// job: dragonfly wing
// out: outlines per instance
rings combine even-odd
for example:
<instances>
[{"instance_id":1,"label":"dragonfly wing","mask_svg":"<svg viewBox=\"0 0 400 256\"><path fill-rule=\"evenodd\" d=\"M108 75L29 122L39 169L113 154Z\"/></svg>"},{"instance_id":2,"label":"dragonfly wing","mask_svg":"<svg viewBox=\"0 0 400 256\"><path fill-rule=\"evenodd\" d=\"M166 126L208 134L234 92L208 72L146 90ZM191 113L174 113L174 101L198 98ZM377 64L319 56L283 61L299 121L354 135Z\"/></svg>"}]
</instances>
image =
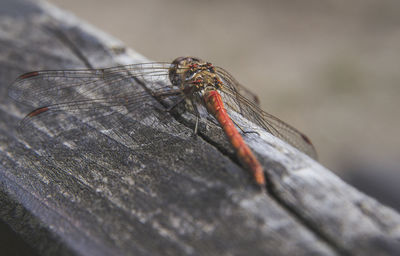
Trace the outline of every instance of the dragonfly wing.
<instances>
[{"instance_id":1,"label":"dragonfly wing","mask_svg":"<svg viewBox=\"0 0 400 256\"><path fill-rule=\"evenodd\" d=\"M49 116L61 114L66 111L73 112L73 116L91 124L104 124L102 129L113 129L121 124L123 119L127 119L125 114L139 108L143 117L155 110L147 105L158 104L155 98L177 95L177 90L172 88L170 83L166 85L168 81L168 70L172 64L158 63L128 65L104 69L52 71L34 71L20 76L9 88L9 95L16 100L23 103L36 108L26 116L20 124L19 129L26 133L34 120L48 120ZM150 92L137 84L139 80L147 85L153 84L155 89Z\"/></svg>"},{"instance_id":2,"label":"dragonfly wing","mask_svg":"<svg viewBox=\"0 0 400 256\"><path fill-rule=\"evenodd\" d=\"M259 100L258 96L239 83L229 72L224 69L220 67L215 67L216 71L216 72L220 77L221 79L225 81L224 85L225 85L232 91L234 91L238 93L257 105L259 105Z\"/></svg>"},{"instance_id":3,"label":"dragonfly wing","mask_svg":"<svg viewBox=\"0 0 400 256\"><path fill-rule=\"evenodd\" d=\"M103 69L81 70L58 70L36 71L24 74L17 78L15 82L10 86L9 91L10 97L20 102L34 107L38 107L68 102L97 98L119 98L133 92L136 88L131 84L135 84L138 80L144 80L148 83L167 82L168 69L171 64L157 63L150 63L148 64L136 64L116 67Z\"/></svg>"},{"instance_id":4,"label":"dragonfly wing","mask_svg":"<svg viewBox=\"0 0 400 256\"><path fill-rule=\"evenodd\" d=\"M290 125L276 117L262 110L254 101L247 98L242 95L234 88L238 87L231 85L223 88L221 94L225 103L229 109L230 108L240 114L245 118L263 128L270 133L283 140L315 159L317 158L316 150L308 137Z\"/></svg>"}]
</instances>

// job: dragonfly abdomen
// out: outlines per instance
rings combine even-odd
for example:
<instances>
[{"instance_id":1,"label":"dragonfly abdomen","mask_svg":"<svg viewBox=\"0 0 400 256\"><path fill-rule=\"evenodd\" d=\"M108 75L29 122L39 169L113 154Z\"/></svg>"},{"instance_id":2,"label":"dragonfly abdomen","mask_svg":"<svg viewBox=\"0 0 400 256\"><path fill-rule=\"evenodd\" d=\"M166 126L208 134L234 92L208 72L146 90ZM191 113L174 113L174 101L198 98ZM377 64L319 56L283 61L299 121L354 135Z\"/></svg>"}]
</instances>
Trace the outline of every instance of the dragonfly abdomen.
<instances>
[{"instance_id":1,"label":"dragonfly abdomen","mask_svg":"<svg viewBox=\"0 0 400 256\"><path fill-rule=\"evenodd\" d=\"M204 93L204 100L206 104L207 109L217 120L223 129L231 144L235 150L237 155L240 160L245 166L252 174L255 180L262 188L265 184L265 178L262 166L261 165L249 147L247 146L242 137L236 128L233 122L227 113L220 95L217 90L209 90Z\"/></svg>"}]
</instances>

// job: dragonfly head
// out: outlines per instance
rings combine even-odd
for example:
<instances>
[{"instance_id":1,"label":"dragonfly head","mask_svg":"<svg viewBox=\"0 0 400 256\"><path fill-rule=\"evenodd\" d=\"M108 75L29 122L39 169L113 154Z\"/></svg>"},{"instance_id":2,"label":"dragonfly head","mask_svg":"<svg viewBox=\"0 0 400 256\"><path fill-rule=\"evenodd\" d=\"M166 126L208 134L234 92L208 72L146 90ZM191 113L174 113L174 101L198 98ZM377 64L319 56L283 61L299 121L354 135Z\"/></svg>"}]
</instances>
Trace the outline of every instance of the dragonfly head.
<instances>
[{"instance_id":1,"label":"dragonfly head","mask_svg":"<svg viewBox=\"0 0 400 256\"><path fill-rule=\"evenodd\" d=\"M222 82L218 75L216 74L214 66L210 63L194 57L179 57L172 62L172 66L169 70L169 78L173 86L176 86L180 88L187 94L196 92L201 91L207 88L220 89L222 86Z\"/></svg>"}]
</instances>

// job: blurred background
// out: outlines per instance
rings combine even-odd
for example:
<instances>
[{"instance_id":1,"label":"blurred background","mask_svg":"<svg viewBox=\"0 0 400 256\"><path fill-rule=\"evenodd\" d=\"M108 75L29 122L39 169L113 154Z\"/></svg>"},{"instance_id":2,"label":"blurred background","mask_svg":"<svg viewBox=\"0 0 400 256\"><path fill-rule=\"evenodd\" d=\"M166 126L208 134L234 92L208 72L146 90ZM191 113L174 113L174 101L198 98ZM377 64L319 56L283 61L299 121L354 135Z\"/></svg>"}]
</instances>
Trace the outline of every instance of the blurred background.
<instances>
[{"instance_id":1,"label":"blurred background","mask_svg":"<svg viewBox=\"0 0 400 256\"><path fill-rule=\"evenodd\" d=\"M400 109L400 0L347 0L239 1L230 0L208 1L172 0L168 1L158 0L137 1L127 0L49 0L53 3L121 40L128 46L154 61L172 61L175 57L188 55L200 57L226 69L237 79L260 97L263 109L277 116L307 134L316 146L320 162L346 180L385 203L400 210L400 189L396 181L400 179Z\"/></svg>"}]
</instances>

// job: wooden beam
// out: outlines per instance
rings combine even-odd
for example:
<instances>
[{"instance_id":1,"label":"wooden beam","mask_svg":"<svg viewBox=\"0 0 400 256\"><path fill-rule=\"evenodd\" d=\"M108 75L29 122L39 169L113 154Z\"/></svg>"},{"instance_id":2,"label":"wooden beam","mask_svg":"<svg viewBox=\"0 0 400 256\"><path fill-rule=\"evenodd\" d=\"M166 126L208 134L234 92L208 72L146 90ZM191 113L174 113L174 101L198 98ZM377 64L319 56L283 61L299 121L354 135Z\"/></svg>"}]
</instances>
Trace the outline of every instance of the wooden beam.
<instances>
[{"instance_id":1,"label":"wooden beam","mask_svg":"<svg viewBox=\"0 0 400 256\"><path fill-rule=\"evenodd\" d=\"M220 128L211 122L200 126L200 136L192 136L194 117L186 113L168 113L143 105L130 109L129 113L112 115L97 122L87 119L92 113L86 112L79 114L66 112L31 123L22 133L18 132L18 123L31 109L4 96L0 104L0 218L8 224L42 255L304 255L400 255L400 217L398 213L351 187L318 163L267 133L247 134L244 139L256 153L265 169L268 185L267 193L261 193L248 174L238 163ZM116 40L66 13L48 4L28 1L7 1L1 5L4 11L0 17L0 91L2 96L7 95L7 88L18 75L28 71L44 69L98 68L149 61ZM152 87L151 83L132 81L132 91Z\"/></svg>"}]
</instances>

